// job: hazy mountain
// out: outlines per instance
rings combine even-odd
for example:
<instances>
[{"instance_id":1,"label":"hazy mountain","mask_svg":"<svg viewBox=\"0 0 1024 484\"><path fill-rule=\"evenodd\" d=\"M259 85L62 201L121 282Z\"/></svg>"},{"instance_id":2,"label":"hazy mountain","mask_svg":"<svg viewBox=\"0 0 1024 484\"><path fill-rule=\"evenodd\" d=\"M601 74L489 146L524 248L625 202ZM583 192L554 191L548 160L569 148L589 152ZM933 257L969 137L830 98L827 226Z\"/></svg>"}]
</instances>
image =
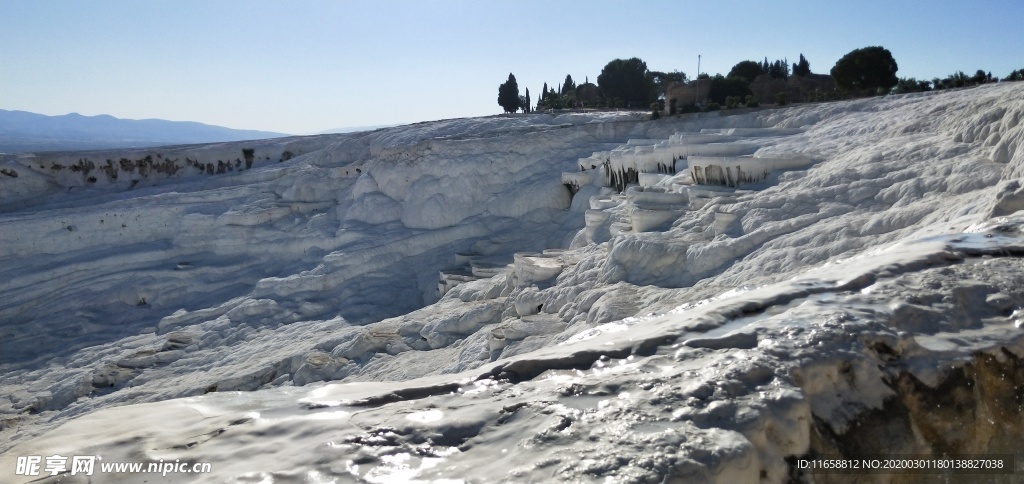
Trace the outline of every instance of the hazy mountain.
<instances>
[{"instance_id":1,"label":"hazy mountain","mask_svg":"<svg viewBox=\"0 0 1024 484\"><path fill-rule=\"evenodd\" d=\"M13 153L39 151L101 149L105 148L136 147L274 138L288 135L283 133L249 130L239 130L193 122L152 119L139 120L121 119L108 115L86 116L75 113L57 116L50 116L22 111L0 110L0 152Z\"/></svg>"}]
</instances>

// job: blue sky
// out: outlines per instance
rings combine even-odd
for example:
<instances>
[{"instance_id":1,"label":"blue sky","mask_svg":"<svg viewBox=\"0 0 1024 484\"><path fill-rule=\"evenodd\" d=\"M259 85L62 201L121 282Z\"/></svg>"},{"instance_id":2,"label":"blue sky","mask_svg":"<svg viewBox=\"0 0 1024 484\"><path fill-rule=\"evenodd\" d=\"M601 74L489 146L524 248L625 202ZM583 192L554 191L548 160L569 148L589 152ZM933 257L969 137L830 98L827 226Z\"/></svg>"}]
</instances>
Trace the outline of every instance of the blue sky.
<instances>
[{"instance_id":1,"label":"blue sky","mask_svg":"<svg viewBox=\"0 0 1024 484\"><path fill-rule=\"evenodd\" d=\"M529 86L534 101L544 81L556 86L570 73L577 82L595 78L611 59L640 57L651 70L697 72L697 54L702 55L701 72L724 73L742 59L787 58L792 62L803 52L814 72L827 72L842 55L856 48L879 44L894 53L901 77L931 78L984 69L999 77L1024 66L1024 41L1019 34L1024 5L1021 0L900 2L896 1L821 2L817 1L523 1L58 1L0 0L0 107L49 114L110 114L121 118L188 120L233 127L305 134L340 127L377 125L501 113L496 101L498 85L514 72L521 90Z\"/></svg>"}]
</instances>

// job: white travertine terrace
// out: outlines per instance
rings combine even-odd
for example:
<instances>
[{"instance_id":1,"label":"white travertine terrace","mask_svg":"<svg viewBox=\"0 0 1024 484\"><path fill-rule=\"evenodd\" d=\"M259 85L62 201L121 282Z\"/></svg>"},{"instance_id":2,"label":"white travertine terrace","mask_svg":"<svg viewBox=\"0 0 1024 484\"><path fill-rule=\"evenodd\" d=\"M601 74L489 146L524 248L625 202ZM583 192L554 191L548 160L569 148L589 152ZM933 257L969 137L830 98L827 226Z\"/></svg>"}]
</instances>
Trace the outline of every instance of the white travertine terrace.
<instances>
[{"instance_id":1,"label":"white travertine terrace","mask_svg":"<svg viewBox=\"0 0 1024 484\"><path fill-rule=\"evenodd\" d=\"M691 177L695 184L702 185L718 185L730 187L752 184L757 184L765 182L771 174L786 170L805 167L811 164L812 160L804 157L794 158L727 157L690 156L687 161Z\"/></svg>"},{"instance_id":2,"label":"white travertine terrace","mask_svg":"<svg viewBox=\"0 0 1024 484\"><path fill-rule=\"evenodd\" d=\"M704 113L652 120L632 113L533 114L439 121L358 133L240 143L0 158L0 472L15 468L18 455L98 455L106 462L213 462L212 474L167 477L169 482L826 482L843 477L795 466L815 456L855 457L861 453L1013 455L1016 475L1024 475L1024 428L1019 393L1024 381L1024 83L998 83L973 88L720 114ZM757 183L736 188L706 183L708 165L759 174ZM155 476L127 473L93 479L138 482ZM6 473L0 481L20 484L37 478ZM255 149L251 168L242 153Z\"/></svg>"},{"instance_id":3,"label":"white travertine terrace","mask_svg":"<svg viewBox=\"0 0 1024 484\"><path fill-rule=\"evenodd\" d=\"M555 257L546 257L540 254L520 253L514 254L514 269L518 286L530 286L545 281L547 281L560 274L564 267Z\"/></svg>"}]
</instances>

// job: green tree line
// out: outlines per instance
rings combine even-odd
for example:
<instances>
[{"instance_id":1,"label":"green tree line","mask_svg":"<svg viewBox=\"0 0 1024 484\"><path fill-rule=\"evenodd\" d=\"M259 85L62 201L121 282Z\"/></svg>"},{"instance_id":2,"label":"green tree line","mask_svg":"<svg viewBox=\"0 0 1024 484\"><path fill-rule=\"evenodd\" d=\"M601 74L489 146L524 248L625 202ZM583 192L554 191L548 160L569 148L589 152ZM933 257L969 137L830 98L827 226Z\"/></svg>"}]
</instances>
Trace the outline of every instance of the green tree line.
<instances>
[{"instance_id":1,"label":"green tree line","mask_svg":"<svg viewBox=\"0 0 1024 484\"><path fill-rule=\"evenodd\" d=\"M590 108L616 108L651 109L655 115L666 109L664 95L667 87L673 83L685 83L689 80L686 74L678 70L671 72L651 71L643 60L635 57L628 59L614 59L604 66L594 84L587 79L578 85L570 74L556 87L550 87L546 81L534 106L528 88L522 96L515 77L511 72L507 80L499 86L498 103L506 113L529 112L535 109ZM898 65L891 52L880 46L869 46L851 51L838 60L829 72L835 86L835 92L811 92L805 97L810 100L824 100L894 93L914 92L970 86L1000 81L989 72L978 70L972 77L959 70L944 79L935 78L931 81L897 77ZM705 109L716 109L722 107L757 106L762 101L755 97L751 87L759 78L786 81L792 76L809 77L813 75L810 63L801 52L798 61L790 64L786 58L770 61L765 57L762 61L744 60L734 65L727 75L699 75L700 82L709 81ZM669 103L669 114L698 110L692 103L671 99ZM1003 81L1024 81L1024 68L1010 73ZM772 101L780 105L789 102L785 92L779 92Z\"/></svg>"}]
</instances>

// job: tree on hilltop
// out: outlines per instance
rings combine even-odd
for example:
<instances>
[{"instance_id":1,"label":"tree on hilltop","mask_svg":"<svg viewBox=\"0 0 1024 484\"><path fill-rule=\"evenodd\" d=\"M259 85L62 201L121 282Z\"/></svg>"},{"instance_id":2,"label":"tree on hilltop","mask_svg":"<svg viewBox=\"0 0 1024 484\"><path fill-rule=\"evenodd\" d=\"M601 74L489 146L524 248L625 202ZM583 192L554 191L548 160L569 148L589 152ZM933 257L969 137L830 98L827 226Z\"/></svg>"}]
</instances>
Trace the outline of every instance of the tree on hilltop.
<instances>
[{"instance_id":1,"label":"tree on hilltop","mask_svg":"<svg viewBox=\"0 0 1024 484\"><path fill-rule=\"evenodd\" d=\"M971 79L972 84L983 84L987 83L998 82L998 80L992 76L991 72L987 72L983 70L979 69Z\"/></svg>"},{"instance_id":2,"label":"tree on hilltop","mask_svg":"<svg viewBox=\"0 0 1024 484\"><path fill-rule=\"evenodd\" d=\"M728 78L738 77L747 81L747 83L751 83L760 75L766 73L766 72L761 64L755 61L746 60L738 63L732 67L727 76Z\"/></svg>"},{"instance_id":3,"label":"tree on hilltop","mask_svg":"<svg viewBox=\"0 0 1024 484\"><path fill-rule=\"evenodd\" d=\"M576 85L571 76L567 74L566 78L561 87L561 93L566 94L571 91L575 91Z\"/></svg>"},{"instance_id":4,"label":"tree on hilltop","mask_svg":"<svg viewBox=\"0 0 1024 484\"><path fill-rule=\"evenodd\" d=\"M767 67L767 73L773 78L787 80L790 74L788 60L776 60Z\"/></svg>"},{"instance_id":5,"label":"tree on hilltop","mask_svg":"<svg viewBox=\"0 0 1024 484\"><path fill-rule=\"evenodd\" d=\"M801 76L801 77L809 75L811 73L809 63L801 52L799 62L793 64L793 75Z\"/></svg>"},{"instance_id":6,"label":"tree on hilltop","mask_svg":"<svg viewBox=\"0 0 1024 484\"><path fill-rule=\"evenodd\" d=\"M597 84L603 96L608 100L617 99L635 106L647 106L649 98L650 90L647 77L647 67L645 62L638 58L632 58L627 60L617 59L609 62L602 70L597 80Z\"/></svg>"},{"instance_id":7,"label":"tree on hilltop","mask_svg":"<svg viewBox=\"0 0 1024 484\"><path fill-rule=\"evenodd\" d=\"M586 82L577 86L576 91L577 99L583 102L587 105L593 106L599 101L599 89L595 84L591 83L587 80Z\"/></svg>"},{"instance_id":8,"label":"tree on hilltop","mask_svg":"<svg viewBox=\"0 0 1024 484\"><path fill-rule=\"evenodd\" d=\"M768 61L767 57L765 57L763 62L761 65L763 72L768 74L773 78L788 79L789 73L790 75L788 60L777 60L773 62Z\"/></svg>"},{"instance_id":9,"label":"tree on hilltop","mask_svg":"<svg viewBox=\"0 0 1024 484\"><path fill-rule=\"evenodd\" d=\"M497 101L499 105L503 108L505 113L514 113L518 110L520 103L519 94L519 90L516 79L512 73L510 73L507 81L499 86L499 93Z\"/></svg>"},{"instance_id":10,"label":"tree on hilltop","mask_svg":"<svg viewBox=\"0 0 1024 484\"><path fill-rule=\"evenodd\" d=\"M896 74L898 66L890 51L880 46L872 46L854 50L842 57L831 70L831 74L840 88L852 91L873 94L879 90L887 91L897 85L898 81Z\"/></svg>"},{"instance_id":11,"label":"tree on hilltop","mask_svg":"<svg viewBox=\"0 0 1024 484\"><path fill-rule=\"evenodd\" d=\"M972 86L989 83L999 82L999 79L995 77L989 72L979 69L972 77L962 71L958 71L942 79L937 78L933 79L932 84L935 89L948 89ZM1011 76L1004 80L1012 80L1013 73L1011 71Z\"/></svg>"}]
</instances>

